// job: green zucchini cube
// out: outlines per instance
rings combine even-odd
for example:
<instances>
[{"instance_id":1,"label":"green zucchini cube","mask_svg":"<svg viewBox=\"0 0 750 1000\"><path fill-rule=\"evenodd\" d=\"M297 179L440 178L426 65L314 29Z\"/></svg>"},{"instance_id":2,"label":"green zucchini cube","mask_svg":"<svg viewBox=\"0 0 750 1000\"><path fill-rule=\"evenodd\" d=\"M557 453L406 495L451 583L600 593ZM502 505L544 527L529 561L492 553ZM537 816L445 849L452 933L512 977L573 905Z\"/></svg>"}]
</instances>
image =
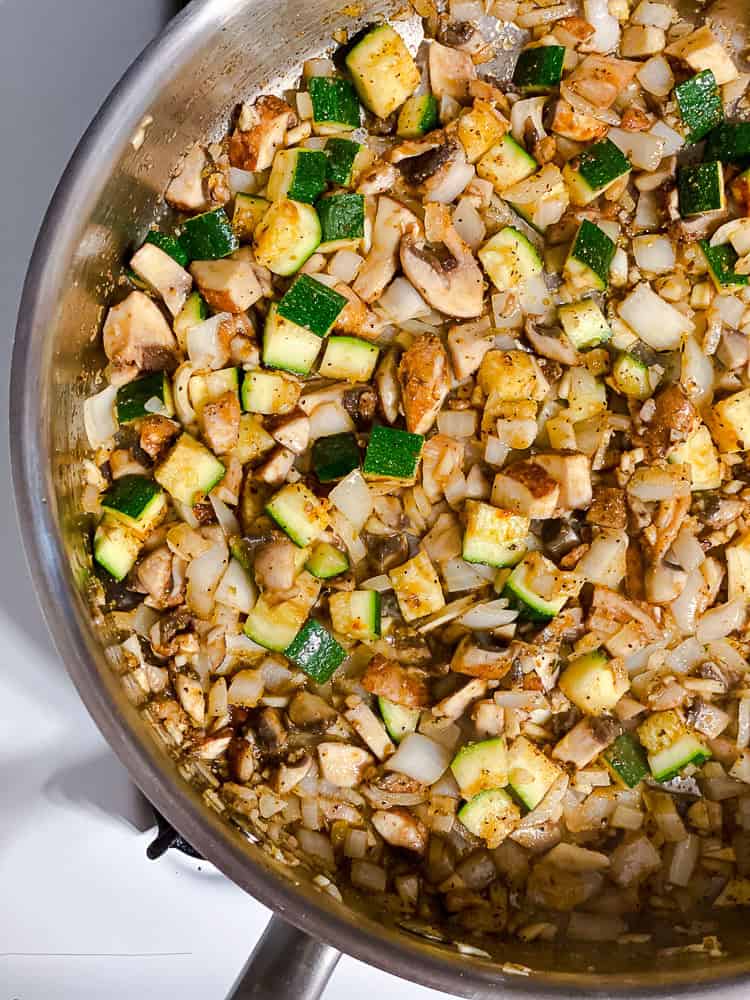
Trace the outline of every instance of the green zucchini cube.
<instances>
[{"instance_id":1,"label":"green zucchini cube","mask_svg":"<svg viewBox=\"0 0 750 1000\"><path fill-rule=\"evenodd\" d=\"M120 386L117 391L116 402L117 419L121 425L157 412L170 417L174 414L173 399L169 377L165 372L153 372Z\"/></svg>"},{"instance_id":2,"label":"green zucchini cube","mask_svg":"<svg viewBox=\"0 0 750 1000\"><path fill-rule=\"evenodd\" d=\"M419 94L407 99L400 111L396 131L398 136L402 138L419 138L437 127L439 123L438 104L437 100L433 94Z\"/></svg>"},{"instance_id":3,"label":"green zucchini cube","mask_svg":"<svg viewBox=\"0 0 750 1000\"><path fill-rule=\"evenodd\" d=\"M556 45L541 45L522 50L517 61L513 77L513 83L522 91L529 94L550 92L558 86L561 80L565 55L565 47Z\"/></svg>"},{"instance_id":4,"label":"green zucchini cube","mask_svg":"<svg viewBox=\"0 0 750 1000\"><path fill-rule=\"evenodd\" d=\"M150 230L143 243L149 243L156 246L175 260L180 266L185 267L189 264L190 258L183 245L180 238L173 235L161 233L157 230Z\"/></svg>"},{"instance_id":5,"label":"green zucchini cube","mask_svg":"<svg viewBox=\"0 0 750 1000\"><path fill-rule=\"evenodd\" d=\"M347 304L347 298L309 275L303 274L297 277L275 308L278 315L299 327L309 331L321 338L326 336Z\"/></svg>"},{"instance_id":6,"label":"green zucchini cube","mask_svg":"<svg viewBox=\"0 0 750 1000\"><path fill-rule=\"evenodd\" d=\"M132 530L144 538L162 518L166 510L166 498L163 492L152 479L141 475L127 475L116 479L110 489L105 492L101 499L101 507L112 517L126 524Z\"/></svg>"},{"instance_id":7,"label":"green zucchini cube","mask_svg":"<svg viewBox=\"0 0 750 1000\"><path fill-rule=\"evenodd\" d=\"M630 732L620 734L602 755L612 773L629 788L636 787L649 773L648 760L644 749Z\"/></svg>"},{"instance_id":8,"label":"green zucchini cube","mask_svg":"<svg viewBox=\"0 0 750 1000\"><path fill-rule=\"evenodd\" d=\"M680 215L687 218L703 214L722 211L726 205L723 170L722 165L719 161L713 161L684 166L678 169L677 182Z\"/></svg>"},{"instance_id":9,"label":"green zucchini cube","mask_svg":"<svg viewBox=\"0 0 750 1000\"><path fill-rule=\"evenodd\" d=\"M602 291L609 285L609 271L616 249L616 245L603 230L585 218L581 223L564 266L563 273L567 281L580 293L592 290Z\"/></svg>"},{"instance_id":10,"label":"green zucchini cube","mask_svg":"<svg viewBox=\"0 0 750 1000\"><path fill-rule=\"evenodd\" d=\"M284 655L313 680L316 684L325 684L330 678L346 657L346 652L326 628L315 619L309 619L284 651Z\"/></svg>"},{"instance_id":11,"label":"green zucchini cube","mask_svg":"<svg viewBox=\"0 0 750 1000\"><path fill-rule=\"evenodd\" d=\"M313 123L316 131L321 134L350 130L358 127L360 123L360 106L355 89L348 80L336 77L313 77L308 80L308 88L313 108Z\"/></svg>"},{"instance_id":12,"label":"green zucchini cube","mask_svg":"<svg viewBox=\"0 0 750 1000\"><path fill-rule=\"evenodd\" d=\"M727 291L728 289L745 287L750 281L750 275L737 273L734 269L738 259L738 255L730 243L711 247L709 240L700 240L700 246L706 260L711 278L718 292Z\"/></svg>"},{"instance_id":13,"label":"green zucchini cube","mask_svg":"<svg viewBox=\"0 0 750 1000\"><path fill-rule=\"evenodd\" d=\"M372 429L365 456L363 469L365 477L374 478L390 478L410 481L415 478L424 443L424 436L381 425L375 425Z\"/></svg>"},{"instance_id":14,"label":"green zucchini cube","mask_svg":"<svg viewBox=\"0 0 750 1000\"><path fill-rule=\"evenodd\" d=\"M314 443L312 449L312 464L315 474L320 482L330 482L343 478L355 469L359 468L360 462L360 452L355 434L350 431L318 438Z\"/></svg>"},{"instance_id":15,"label":"green zucchini cube","mask_svg":"<svg viewBox=\"0 0 750 1000\"><path fill-rule=\"evenodd\" d=\"M143 543L142 539L122 521L110 516L104 516L96 530L93 543L94 560L111 576L118 582L124 579L131 570L137 559Z\"/></svg>"},{"instance_id":16,"label":"green zucchini cube","mask_svg":"<svg viewBox=\"0 0 750 1000\"><path fill-rule=\"evenodd\" d=\"M327 160L327 179L334 184L341 186L348 186L352 184L354 171L355 161L362 148L360 144L349 139L334 137L327 140L324 150Z\"/></svg>"},{"instance_id":17,"label":"green zucchini cube","mask_svg":"<svg viewBox=\"0 0 750 1000\"><path fill-rule=\"evenodd\" d=\"M713 73L710 69L706 69L675 87L675 95L686 132L687 141L693 143L699 141L722 122L724 117L724 110L720 91Z\"/></svg>"},{"instance_id":18,"label":"green zucchini cube","mask_svg":"<svg viewBox=\"0 0 750 1000\"><path fill-rule=\"evenodd\" d=\"M623 176L630 172L632 165L623 153L610 139L606 138L587 149L565 165L563 175L568 187L572 204L583 207L591 203Z\"/></svg>"},{"instance_id":19,"label":"green zucchini cube","mask_svg":"<svg viewBox=\"0 0 750 1000\"><path fill-rule=\"evenodd\" d=\"M354 193L342 193L321 198L316 205L322 232L322 239L319 248L320 252L329 252L346 247L356 247L364 235L365 208L363 195Z\"/></svg>"},{"instance_id":20,"label":"green zucchini cube","mask_svg":"<svg viewBox=\"0 0 750 1000\"><path fill-rule=\"evenodd\" d=\"M284 198L303 203L313 204L326 189L328 162L325 153L321 150L295 148L279 150L275 155L268 183L268 198L275 203Z\"/></svg>"},{"instance_id":21,"label":"green zucchini cube","mask_svg":"<svg viewBox=\"0 0 750 1000\"><path fill-rule=\"evenodd\" d=\"M184 222L180 239L181 244L191 260L211 260L226 257L239 248L239 242L224 208L217 209L194 216Z\"/></svg>"},{"instance_id":22,"label":"green zucchini cube","mask_svg":"<svg viewBox=\"0 0 750 1000\"><path fill-rule=\"evenodd\" d=\"M154 475L157 482L177 501L192 506L202 497L210 492L225 475L225 467L207 447L186 432L181 435L164 460L155 468Z\"/></svg>"},{"instance_id":23,"label":"green zucchini cube","mask_svg":"<svg viewBox=\"0 0 750 1000\"><path fill-rule=\"evenodd\" d=\"M717 126L708 136L704 156L706 161L718 160L724 163L730 163L744 160L750 156L750 122L725 122Z\"/></svg>"}]
</instances>

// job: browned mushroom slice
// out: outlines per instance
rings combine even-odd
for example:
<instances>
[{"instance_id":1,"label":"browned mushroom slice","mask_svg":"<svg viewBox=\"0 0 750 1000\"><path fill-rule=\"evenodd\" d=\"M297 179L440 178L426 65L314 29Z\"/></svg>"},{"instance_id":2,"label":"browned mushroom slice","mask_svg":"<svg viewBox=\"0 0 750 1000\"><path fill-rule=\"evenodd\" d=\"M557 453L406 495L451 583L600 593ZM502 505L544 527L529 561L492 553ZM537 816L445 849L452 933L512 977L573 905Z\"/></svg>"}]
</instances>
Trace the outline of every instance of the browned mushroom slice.
<instances>
[{"instance_id":1,"label":"browned mushroom slice","mask_svg":"<svg viewBox=\"0 0 750 1000\"><path fill-rule=\"evenodd\" d=\"M165 196L167 202L174 207L182 211L191 212L198 212L207 209L210 203L204 185L204 172L208 164L208 158L206 152L200 145L195 144L183 160L180 169L168 186Z\"/></svg>"},{"instance_id":2,"label":"browned mushroom slice","mask_svg":"<svg viewBox=\"0 0 750 1000\"><path fill-rule=\"evenodd\" d=\"M296 124L297 118L292 108L284 101L272 95L260 96L253 105L244 105L241 112L237 130L232 135L229 145L229 153L231 165L250 171L260 171L270 167L275 153L284 140L287 129Z\"/></svg>"},{"instance_id":3,"label":"browned mushroom slice","mask_svg":"<svg viewBox=\"0 0 750 1000\"><path fill-rule=\"evenodd\" d=\"M367 691L400 705L413 708L426 707L429 703L429 694L424 673L419 670L404 667L378 654L370 662L362 678L362 685Z\"/></svg>"},{"instance_id":4,"label":"browned mushroom slice","mask_svg":"<svg viewBox=\"0 0 750 1000\"><path fill-rule=\"evenodd\" d=\"M451 382L447 354L439 338L432 334L424 334L417 337L411 346L402 355L398 370L407 429L411 433L426 434L433 425L449 391Z\"/></svg>"},{"instance_id":5,"label":"browned mushroom slice","mask_svg":"<svg viewBox=\"0 0 750 1000\"><path fill-rule=\"evenodd\" d=\"M399 246L405 233L418 233L421 227L418 218L401 203L385 196L380 196L373 228L372 246L365 262L359 272L353 287L354 292L366 303L374 302L382 293L397 271Z\"/></svg>"},{"instance_id":6,"label":"browned mushroom slice","mask_svg":"<svg viewBox=\"0 0 750 1000\"><path fill-rule=\"evenodd\" d=\"M549 475L543 467L532 461L524 461L513 464L495 476L492 493L492 503L499 507L535 519L553 518L559 502L560 490L559 484Z\"/></svg>"},{"instance_id":7,"label":"browned mushroom slice","mask_svg":"<svg viewBox=\"0 0 750 1000\"><path fill-rule=\"evenodd\" d=\"M225 454L236 446L239 434L241 413L239 401L236 392L228 391L216 400L205 405L202 412L203 432L205 440L211 449L217 454Z\"/></svg>"},{"instance_id":8,"label":"browned mushroom slice","mask_svg":"<svg viewBox=\"0 0 750 1000\"><path fill-rule=\"evenodd\" d=\"M385 841L395 847L406 849L419 854L423 854L427 845L428 834L425 825L405 808L395 808L390 810L378 810L372 816L372 823L376 830Z\"/></svg>"},{"instance_id":9,"label":"browned mushroom slice","mask_svg":"<svg viewBox=\"0 0 750 1000\"><path fill-rule=\"evenodd\" d=\"M425 225L438 242L442 243L447 253L440 253L429 247L423 238L408 234L403 237L400 252L402 267L407 277L432 307L446 314L462 318L478 317L482 311L484 288L482 272L470 249L454 228L449 211L445 205L431 203L426 208Z\"/></svg>"},{"instance_id":10,"label":"browned mushroom slice","mask_svg":"<svg viewBox=\"0 0 750 1000\"><path fill-rule=\"evenodd\" d=\"M135 290L122 302L110 309L104 325L103 336L104 350L111 363L112 382L120 384L136 377L140 371L153 371L169 369L175 366L177 345L174 335L158 306L146 294Z\"/></svg>"}]
</instances>

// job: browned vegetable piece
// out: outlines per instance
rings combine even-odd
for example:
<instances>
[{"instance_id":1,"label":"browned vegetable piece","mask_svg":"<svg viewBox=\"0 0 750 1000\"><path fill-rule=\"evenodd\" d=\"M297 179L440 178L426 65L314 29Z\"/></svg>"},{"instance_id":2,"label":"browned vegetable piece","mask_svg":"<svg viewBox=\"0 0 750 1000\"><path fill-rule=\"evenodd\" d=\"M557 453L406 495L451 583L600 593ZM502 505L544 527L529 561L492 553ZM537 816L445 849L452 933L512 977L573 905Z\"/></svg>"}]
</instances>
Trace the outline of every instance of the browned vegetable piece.
<instances>
[{"instance_id":1,"label":"browned vegetable piece","mask_svg":"<svg viewBox=\"0 0 750 1000\"><path fill-rule=\"evenodd\" d=\"M586 519L589 523L608 528L624 529L627 524L627 509L624 490L617 487L597 486L593 487L593 497L591 505L587 512Z\"/></svg>"},{"instance_id":2,"label":"browned vegetable piece","mask_svg":"<svg viewBox=\"0 0 750 1000\"><path fill-rule=\"evenodd\" d=\"M370 661L362 678L362 686L371 693L383 697L397 704L412 708L422 708L429 705L429 694L426 682L426 675L419 670L404 667L378 654Z\"/></svg>"},{"instance_id":3,"label":"browned vegetable piece","mask_svg":"<svg viewBox=\"0 0 750 1000\"><path fill-rule=\"evenodd\" d=\"M655 405L654 414L642 433L642 440L648 460L664 458L673 445L685 441L698 425L698 414L681 385L675 383L665 388L654 397Z\"/></svg>"},{"instance_id":4,"label":"browned vegetable piece","mask_svg":"<svg viewBox=\"0 0 750 1000\"><path fill-rule=\"evenodd\" d=\"M448 357L438 337L432 334L424 334L417 337L413 343L402 355L398 371L402 394L402 403L405 414L407 430L413 433L426 434L433 425L450 388L450 381Z\"/></svg>"}]
</instances>

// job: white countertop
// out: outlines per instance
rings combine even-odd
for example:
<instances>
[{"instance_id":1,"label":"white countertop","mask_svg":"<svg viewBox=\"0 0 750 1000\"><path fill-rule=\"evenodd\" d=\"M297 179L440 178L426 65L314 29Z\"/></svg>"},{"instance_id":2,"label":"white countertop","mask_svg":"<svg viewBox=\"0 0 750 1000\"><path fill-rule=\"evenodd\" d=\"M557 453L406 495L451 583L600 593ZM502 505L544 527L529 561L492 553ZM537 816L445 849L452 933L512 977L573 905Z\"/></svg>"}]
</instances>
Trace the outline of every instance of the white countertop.
<instances>
[{"instance_id":1,"label":"white countertop","mask_svg":"<svg viewBox=\"0 0 750 1000\"><path fill-rule=\"evenodd\" d=\"M159 1000L179 993L184 1000L222 1000L253 947L270 914L207 864L195 863L171 852L158 862L147 861L144 850L154 835L151 811L88 717L51 645L36 602L21 549L11 494L6 440L2 441L0 507L3 555L0 595L0 781L3 792L0 828L0 1000L130 1000L142 996ZM13 136L13 156L7 140L0 167L3 213L0 229L0 298L5 319L1 336L2 412L7 413L7 384L14 323L25 267L47 202L74 145L116 79L180 3L161 0L0 0L0 122L3 136ZM372 992L398 1000L434 1000L445 995L408 984L344 957L326 993L326 1000L349 1000L364 978Z\"/></svg>"}]
</instances>

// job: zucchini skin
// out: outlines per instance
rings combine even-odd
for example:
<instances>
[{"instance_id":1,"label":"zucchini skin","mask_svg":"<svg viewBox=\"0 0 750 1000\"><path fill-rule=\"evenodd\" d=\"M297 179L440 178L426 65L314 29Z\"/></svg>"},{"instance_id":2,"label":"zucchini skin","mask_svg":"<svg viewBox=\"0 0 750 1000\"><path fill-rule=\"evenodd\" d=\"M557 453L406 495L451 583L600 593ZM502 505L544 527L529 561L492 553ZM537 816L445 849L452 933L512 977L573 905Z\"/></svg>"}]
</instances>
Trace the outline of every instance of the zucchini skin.
<instances>
[{"instance_id":1,"label":"zucchini skin","mask_svg":"<svg viewBox=\"0 0 750 1000\"><path fill-rule=\"evenodd\" d=\"M725 204L724 184L722 164L717 160L684 166L678 169L677 182L680 214L683 218L721 210Z\"/></svg>"},{"instance_id":2,"label":"zucchini skin","mask_svg":"<svg viewBox=\"0 0 750 1000\"><path fill-rule=\"evenodd\" d=\"M355 89L347 79L332 77L312 77L308 82L308 89L313 105L313 121L317 124L333 124L353 129L360 125L360 106Z\"/></svg>"},{"instance_id":3,"label":"zucchini skin","mask_svg":"<svg viewBox=\"0 0 750 1000\"><path fill-rule=\"evenodd\" d=\"M355 434L351 432L341 433L319 438L314 443L312 449L312 465L318 479L321 483L330 482L343 478L355 469L359 468L361 457Z\"/></svg>"},{"instance_id":4,"label":"zucchini skin","mask_svg":"<svg viewBox=\"0 0 750 1000\"><path fill-rule=\"evenodd\" d=\"M338 137L333 137L327 140L324 150L327 160L326 176L329 182L342 186L351 185L354 162L362 147L359 143L349 139Z\"/></svg>"},{"instance_id":5,"label":"zucchini skin","mask_svg":"<svg viewBox=\"0 0 750 1000\"><path fill-rule=\"evenodd\" d=\"M150 230L143 243L149 243L154 245L170 256L182 267L186 267L190 261L189 255L182 243L180 238L173 235L161 233L157 230Z\"/></svg>"},{"instance_id":6,"label":"zucchini skin","mask_svg":"<svg viewBox=\"0 0 750 1000\"><path fill-rule=\"evenodd\" d=\"M322 684L327 682L346 657L346 652L326 628L315 619L310 618L303 626L290 644L284 651L284 655L317 683Z\"/></svg>"},{"instance_id":7,"label":"zucchini skin","mask_svg":"<svg viewBox=\"0 0 750 1000\"><path fill-rule=\"evenodd\" d=\"M194 216L185 221L180 239L181 244L192 260L212 260L226 257L239 248L239 241L223 208L217 209Z\"/></svg>"},{"instance_id":8,"label":"zucchini skin","mask_svg":"<svg viewBox=\"0 0 750 1000\"><path fill-rule=\"evenodd\" d=\"M173 412L171 390L168 376L163 372L154 372L125 384L118 388L116 399L116 408L118 421L122 424L148 416L150 412L145 409L145 404L152 398L159 398L170 416Z\"/></svg>"},{"instance_id":9,"label":"zucchini skin","mask_svg":"<svg viewBox=\"0 0 750 1000\"><path fill-rule=\"evenodd\" d=\"M725 122L709 133L707 140L704 156L706 160L719 160L725 163L740 161L750 157L750 122Z\"/></svg>"},{"instance_id":10,"label":"zucchini skin","mask_svg":"<svg viewBox=\"0 0 750 1000\"><path fill-rule=\"evenodd\" d=\"M342 240L358 240L364 236L364 196L356 193L343 193L321 198L315 206L320 220L322 233L322 244Z\"/></svg>"},{"instance_id":11,"label":"zucchini skin","mask_svg":"<svg viewBox=\"0 0 750 1000\"><path fill-rule=\"evenodd\" d=\"M708 68L673 88L683 122L687 130L687 140L691 143L697 142L722 123L724 116L724 110L720 92L712 71Z\"/></svg>"},{"instance_id":12,"label":"zucchini skin","mask_svg":"<svg viewBox=\"0 0 750 1000\"><path fill-rule=\"evenodd\" d=\"M134 474L119 477L102 497L101 504L104 509L120 515L129 520L138 521L151 502L162 492L159 487L153 480L141 475Z\"/></svg>"},{"instance_id":13,"label":"zucchini skin","mask_svg":"<svg viewBox=\"0 0 750 1000\"><path fill-rule=\"evenodd\" d=\"M347 304L346 297L306 274L298 276L277 305L276 310L280 316L322 338L328 333Z\"/></svg>"},{"instance_id":14,"label":"zucchini skin","mask_svg":"<svg viewBox=\"0 0 750 1000\"><path fill-rule=\"evenodd\" d=\"M424 436L381 425L375 425L372 429L366 452L364 463L364 474L368 475L401 479L411 479L415 475L424 444Z\"/></svg>"},{"instance_id":15,"label":"zucchini skin","mask_svg":"<svg viewBox=\"0 0 750 1000\"><path fill-rule=\"evenodd\" d=\"M588 268L600 280L602 289L608 286L609 280L609 270L616 250L616 246L606 233L588 219L584 219L580 226L573 245L570 256Z\"/></svg>"},{"instance_id":16,"label":"zucchini skin","mask_svg":"<svg viewBox=\"0 0 750 1000\"><path fill-rule=\"evenodd\" d=\"M585 181L593 190L598 191L602 190L632 168L627 158L617 146L610 139L605 139L590 147L578 156L578 171Z\"/></svg>"},{"instance_id":17,"label":"zucchini skin","mask_svg":"<svg viewBox=\"0 0 750 1000\"><path fill-rule=\"evenodd\" d=\"M644 749L631 733L626 732L619 735L614 741L604 752L603 756L609 767L629 788L636 787L650 772L646 753Z\"/></svg>"},{"instance_id":18,"label":"zucchini skin","mask_svg":"<svg viewBox=\"0 0 750 1000\"><path fill-rule=\"evenodd\" d=\"M543 93L553 90L559 85L562 75L566 47L557 45L544 45L522 50L518 57L513 76L513 83L526 94Z\"/></svg>"},{"instance_id":19,"label":"zucchini skin","mask_svg":"<svg viewBox=\"0 0 750 1000\"><path fill-rule=\"evenodd\" d=\"M734 268L739 257L731 244L727 244L711 247L709 240L700 240L700 246L707 260L710 275L719 293L729 287L735 287L746 286L750 281L750 275L736 273Z\"/></svg>"}]
</instances>

